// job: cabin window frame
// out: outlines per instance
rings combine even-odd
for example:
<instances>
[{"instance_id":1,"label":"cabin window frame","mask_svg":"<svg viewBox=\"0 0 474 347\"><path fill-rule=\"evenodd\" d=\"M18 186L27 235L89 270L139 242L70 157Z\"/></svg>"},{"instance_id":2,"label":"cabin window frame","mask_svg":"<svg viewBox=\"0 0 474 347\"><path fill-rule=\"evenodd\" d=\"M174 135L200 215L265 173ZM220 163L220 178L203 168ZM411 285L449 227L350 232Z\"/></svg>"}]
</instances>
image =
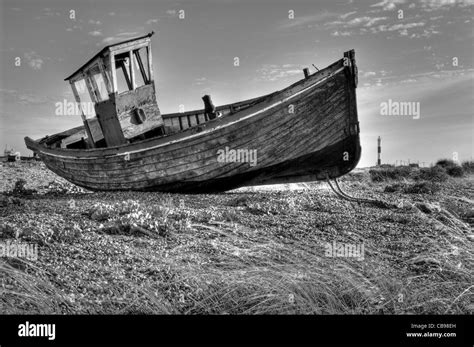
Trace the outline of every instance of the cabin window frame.
<instances>
[{"instance_id":1,"label":"cabin window frame","mask_svg":"<svg viewBox=\"0 0 474 347\"><path fill-rule=\"evenodd\" d=\"M81 70L76 77L70 80L70 84L73 89L73 93L77 92L77 88L76 83L77 83L83 80L88 91L91 101L95 104L105 101L109 100L112 89L110 81L110 77L107 73L107 69L102 59L99 57L88 65L88 66ZM100 89L97 84L95 77L97 75L101 76L102 80L105 86L105 94L101 93ZM78 92L76 102L81 103L81 99Z\"/></svg>"},{"instance_id":2,"label":"cabin window frame","mask_svg":"<svg viewBox=\"0 0 474 347\"><path fill-rule=\"evenodd\" d=\"M120 94L134 90L134 78L131 67L132 67L132 63L131 59L130 52L123 52L125 53L115 54L115 71L117 77L117 70L121 70L126 86L129 90L120 91L116 90Z\"/></svg>"},{"instance_id":3,"label":"cabin window frame","mask_svg":"<svg viewBox=\"0 0 474 347\"><path fill-rule=\"evenodd\" d=\"M90 87L91 82L86 75L81 72L73 79L69 81L75 100L82 115L87 119L91 119L97 116L95 112L94 106L97 102L96 97L93 91ZM79 92L78 83L80 83L83 82L86 90ZM81 99L81 94L83 95L87 93L90 100L84 100L84 102L82 97ZM89 114L84 110L84 106L86 106L88 110L93 110L93 113ZM91 108L86 104L90 102L92 103Z\"/></svg>"},{"instance_id":4,"label":"cabin window frame","mask_svg":"<svg viewBox=\"0 0 474 347\"><path fill-rule=\"evenodd\" d=\"M152 84L153 80L152 60L150 43L137 47L130 47L110 52L107 60L109 65L109 70L111 73L111 86L112 92L121 95L132 91L143 86ZM128 90L126 90L119 92L118 87L117 72L118 68L122 70ZM137 85L135 66L137 67L137 72L141 75L143 83L142 85ZM147 62L146 67L139 52L141 49L145 49L145 58ZM124 58L128 58L128 67L124 62ZM117 64L118 58L121 61Z\"/></svg>"},{"instance_id":5,"label":"cabin window frame","mask_svg":"<svg viewBox=\"0 0 474 347\"><path fill-rule=\"evenodd\" d=\"M134 62L137 69L140 73L141 74L144 85L146 85L150 84L150 80L148 68L148 51L145 49L148 47L139 47L141 48L136 48L131 51L134 57ZM145 54L145 57L147 61L147 66L145 67L144 63L140 54L140 50L144 50Z\"/></svg>"}]
</instances>

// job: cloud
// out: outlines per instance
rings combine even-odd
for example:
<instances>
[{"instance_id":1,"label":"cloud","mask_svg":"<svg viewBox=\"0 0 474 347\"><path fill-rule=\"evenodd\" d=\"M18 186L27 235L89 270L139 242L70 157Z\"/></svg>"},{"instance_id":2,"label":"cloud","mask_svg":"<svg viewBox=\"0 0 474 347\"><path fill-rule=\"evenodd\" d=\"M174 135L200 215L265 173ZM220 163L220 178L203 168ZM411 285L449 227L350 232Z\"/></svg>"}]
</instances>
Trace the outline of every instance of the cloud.
<instances>
[{"instance_id":1,"label":"cloud","mask_svg":"<svg viewBox=\"0 0 474 347\"><path fill-rule=\"evenodd\" d=\"M97 47L98 46L102 43L103 44L107 44L107 45L124 40L124 38L128 37L135 36L139 33L137 32L123 32L113 36L105 37L101 42L97 43Z\"/></svg>"},{"instance_id":2,"label":"cloud","mask_svg":"<svg viewBox=\"0 0 474 347\"><path fill-rule=\"evenodd\" d=\"M42 15L47 16L61 16L61 13L59 12L54 12L52 9L48 8L43 8L43 10Z\"/></svg>"},{"instance_id":3,"label":"cloud","mask_svg":"<svg viewBox=\"0 0 474 347\"><path fill-rule=\"evenodd\" d=\"M285 29L297 27L307 25L312 26L320 22L329 18L336 18L339 14L325 11L327 12L323 12L315 14L303 16L299 16L296 12L294 19L286 19L283 24L278 28Z\"/></svg>"},{"instance_id":4,"label":"cloud","mask_svg":"<svg viewBox=\"0 0 474 347\"><path fill-rule=\"evenodd\" d=\"M65 91L61 94L66 98L72 98L74 96L72 91L68 89L68 90Z\"/></svg>"},{"instance_id":5,"label":"cloud","mask_svg":"<svg viewBox=\"0 0 474 347\"><path fill-rule=\"evenodd\" d=\"M456 6L465 7L473 5L474 5L474 0L420 0L421 3L423 8L430 10L436 10L444 7L453 6L458 5Z\"/></svg>"},{"instance_id":6,"label":"cloud","mask_svg":"<svg viewBox=\"0 0 474 347\"><path fill-rule=\"evenodd\" d=\"M291 64L285 64L280 66L275 64L264 64L263 67L257 70L259 77L256 78L256 80L263 81L275 81L279 79L285 78L296 75L302 75L302 68L299 67L299 65Z\"/></svg>"},{"instance_id":7,"label":"cloud","mask_svg":"<svg viewBox=\"0 0 474 347\"><path fill-rule=\"evenodd\" d=\"M366 72L364 72L363 77L368 77L375 76L376 74L376 72L370 71Z\"/></svg>"},{"instance_id":8,"label":"cloud","mask_svg":"<svg viewBox=\"0 0 474 347\"><path fill-rule=\"evenodd\" d=\"M403 23L391 25L379 25L375 27L370 28L370 32L372 33L389 32L398 31L399 35L402 36L407 36L409 35L408 30L409 29L417 28L425 26L425 22L418 22L416 23ZM412 34L410 37L414 38L421 34ZM426 32L428 32L427 29Z\"/></svg>"},{"instance_id":9,"label":"cloud","mask_svg":"<svg viewBox=\"0 0 474 347\"><path fill-rule=\"evenodd\" d=\"M373 7L382 7L384 11L385 10L391 10L395 9L398 4L402 4L406 2L406 0L384 0L380 2L372 5L370 6Z\"/></svg>"},{"instance_id":10,"label":"cloud","mask_svg":"<svg viewBox=\"0 0 474 347\"><path fill-rule=\"evenodd\" d=\"M119 39L117 38L119 37L112 36L111 37L107 37L102 40L102 43L109 44Z\"/></svg>"},{"instance_id":11,"label":"cloud","mask_svg":"<svg viewBox=\"0 0 474 347\"><path fill-rule=\"evenodd\" d=\"M110 16L114 16L117 14L114 12L109 12L108 15Z\"/></svg>"},{"instance_id":12,"label":"cloud","mask_svg":"<svg viewBox=\"0 0 474 347\"><path fill-rule=\"evenodd\" d=\"M116 35L118 36L134 36L140 34L137 32L122 32L118 34Z\"/></svg>"},{"instance_id":13,"label":"cloud","mask_svg":"<svg viewBox=\"0 0 474 347\"><path fill-rule=\"evenodd\" d=\"M31 51L24 54L25 58L26 59L29 66L34 70L39 70L41 69L44 62L44 61L43 57L39 56L36 52L32 51Z\"/></svg>"},{"instance_id":14,"label":"cloud","mask_svg":"<svg viewBox=\"0 0 474 347\"><path fill-rule=\"evenodd\" d=\"M408 36L408 31L407 29L403 29L399 31L399 35L402 36Z\"/></svg>"},{"instance_id":15,"label":"cloud","mask_svg":"<svg viewBox=\"0 0 474 347\"><path fill-rule=\"evenodd\" d=\"M35 94L22 92L12 89L4 89L0 88L0 95L3 100L17 104L28 105L40 105L47 104L53 102L53 98L48 97Z\"/></svg>"},{"instance_id":16,"label":"cloud","mask_svg":"<svg viewBox=\"0 0 474 347\"><path fill-rule=\"evenodd\" d=\"M393 25L388 28L388 31L392 31L399 30L408 29L416 27L424 26L426 24L422 22L418 22L420 23L415 23L397 24Z\"/></svg>"},{"instance_id":17,"label":"cloud","mask_svg":"<svg viewBox=\"0 0 474 347\"><path fill-rule=\"evenodd\" d=\"M66 31L71 32L75 30L81 30L84 28L80 25L73 25L73 26L66 29Z\"/></svg>"},{"instance_id":18,"label":"cloud","mask_svg":"<svg viewBox=\"0 0 474 347\"><path fill-rule=\"evenodd\" d=\"M341 15L340 16L339 18L344 19L358 12L356 11L351 11L353 12L349 12Z\"/></svg>"},{"instance_id":19,"label":"cloud","mask_svg":"<svg viewBox=\"0 0 474 347\"><path fill-rule=\"evenodd\" d=\"M166 13L166 14L171 15L173 16L177 14L177 10L173 9L169 9L171 10L167 10Z\"/></svg>"},{"instance_id":20,"label":"cloud","mask_svg":"<svg viewBox=\"0 0 474 347\"><path fill-rule=\"evenodd\" d=\"M89 20L89 24L97 25L101 25L102 24L101 21L97 20L98 21L95 21L91 19Z\"/></svg>"},{"instance_id":21,"label":"cloud","mask_svg":"<svg viewBox=\"0 0 474 347\"><path fill-rule=\"evenodd\" d=\"M97 37L95 36L102 36L102 35L101 31L95 30L97 31L92 31L88 33L89 35Z\"/></svg>"},{"instance_id":22,"label":"cloud","mask_svg":"<svg viewBox=\"0 0 474 347\"><path fill-rule=\"evenodd\" d=\"M150 19L145 22L145 24L150 25L158 22L159 20L159 18L152 18L154 19Z\"/></svg>"},{"instance_id":23,"label":"cloud","mask_svg":"<svg viewBox=\"0 0 474 347\"><path fill-rule=\"evenodd\" d=\"M418 29L421 27L425 26L425 22L391 24L377 24L380 22L389 20L389 17L381 17L363 16L354 18L348 21L338 20L326 23L325 26L336 30L331 33L332 36L351 36L357 34L363 35L371 33L374 34L382 32L398 32L398 36L404 36L412 38L418 38L422 37L427 38L434 34L438 34L439 31L434 30L434 25L421 31ZM383 3L387 6L388 2L380 2L382 3L374 4L382 6ZM418 28L415 32L410 32L413 28Z\"/></svg>"},{"instance_id":24,"label":"cloud","mask_svg":"<svg viewBox=\"0 0 474 347\"><path fill-rule=\"evenodd\" d=\"M380 21L385 20L388 18L386 17L359 17L361 18L356 18L348 22L349 25L352 26L357 25L363 23L365 23L364 26L369 27L373 26L376 22Z\"/></svg>"},{"instance_id":25,"label":"cloud","mask_svg":"<svg viewBox=\"0 0 474 347\"><path fill-rule=\"evenodd\" d=\"M385 20L388 18L386 17L373 17L366 16L362 17L358 17L353 19L349 21L335 21L326 23L325 25L330 26L336 26L344 28L348 28L355 27L363 25L366 27L370 27L374 25L376 23L380 21Z\"/></svg>"},{"instance_id":26,"label":"cloud","mask_svg":"<svg viewBox=\"0 0 474 347\"><path fill-rule=\"evenodd\" d=\"M338 32L340 31L336 31L330 34L333 36L351 36L352 34L352 33L348 31L344 31Z\"/></svg>"},{"instance_id":27,"label":"cloud","mask_svg":"<svg viewBox=\"0 0 474 347\"><path fill-rule=\"evenodd\" d=\"M423 30L423 32L417 33L413 33L411 36L410 34L410 38L428 38L436 34L440 34L440 31L435 30L434 27L435 26L432 26L428 28Z\"/></svg>"},{"instance_id":28,"label":"cloud","mask_svg":"<svg viewBox=\"0 0 474 347\"><path fill-rule=\"evenodd\" d=\"M394 86L402 84L420 82L424 81L429 84L433 79L441 79L445 82L450 84L450 81L457 79L468 79L474 77L474 69L445 70L441 70L441 66L439 66L439 70L406 75L394 76L388 76L384 75L380 78L376 79L377 84L373 85L374 86L378 85L379 86Z\"/></svg>"},{"instance_id":29,"label":"cloud","mask_svg":"<svg viewBox=\"0 0 474 347\"><path fill-rule=\"evenodd\" d=\"M377 71L365 71L359 70L359 75L361 82L365 86L380 86L385 85L397 79L397 76L392 74L392 71L381 70Z\"/></svg>"},{"instance_id":30,"label":"cloud","mask_svg":"<svg viewBox=\"0 0 474 347\"><path fill-rule=\"evenodd\" d=\"M207 80L207 78L205 77L200 77L202 78L197 78L195 79L193 84L196 85L204 85Z\"/></svg>"}]
</instances>

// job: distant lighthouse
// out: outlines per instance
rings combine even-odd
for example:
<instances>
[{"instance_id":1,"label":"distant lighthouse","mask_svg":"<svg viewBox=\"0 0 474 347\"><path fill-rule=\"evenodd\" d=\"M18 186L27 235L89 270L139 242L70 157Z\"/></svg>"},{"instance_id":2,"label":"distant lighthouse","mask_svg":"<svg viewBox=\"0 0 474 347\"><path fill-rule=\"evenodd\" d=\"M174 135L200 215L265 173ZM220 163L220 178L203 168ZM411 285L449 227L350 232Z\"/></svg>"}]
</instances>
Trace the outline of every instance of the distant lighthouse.
<instances>
[{"instance_id":1,"label":"distant lighthouse","mask_svg":"<svg viewBox=\"0 0 474 347\"><path fill-rule=\"evenodd\" d=\"M377 152L377 166L380 166L381 164L381 139L379 135L377 142L378 143Z\"/></svg>"}]
</instances>

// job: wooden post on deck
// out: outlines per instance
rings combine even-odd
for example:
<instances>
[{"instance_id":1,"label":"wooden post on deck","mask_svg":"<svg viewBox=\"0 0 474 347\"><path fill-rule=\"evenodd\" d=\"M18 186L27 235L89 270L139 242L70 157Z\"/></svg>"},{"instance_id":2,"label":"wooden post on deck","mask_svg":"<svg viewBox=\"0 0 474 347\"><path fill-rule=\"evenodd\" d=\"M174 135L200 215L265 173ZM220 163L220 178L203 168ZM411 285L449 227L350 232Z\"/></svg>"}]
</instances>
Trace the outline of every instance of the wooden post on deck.
<instances>
[{"instance_id":1,"label":"wooden post on deck","mask_svg":"<svg viewBox=\"0 0 474 347\"><path fill-rule=\"evenodd\" d=\"M99 102L97 95L95 94L95 90L92 84L91 80L88 75L87 75L83 73L81 74L85 82L87 90L88 90L91 100L94 104Z\"/></svg>"},{"instance_id":2,"label":"wooden post on deck","mask_svg":"<svg viewBox=\"0 0 474 347\"><path fill-rule=\"evenodd\" d=\"M89 144L93 149L95 146L95 142L92 136L92 134L88 123L84 113L76 87L73 81L70 80L69 82L71 86L76 103L78 104L81 112L81 117L83 121L86 132L88 136L89 142L88 140Z\"/></svg>"},{"instance_id":3,"label":"wooden post on deck","mask_svg":"<svg viewBox=\"0 0 474 347\"><path fill-rule=\"evenodd\" d=\"M147 53L148 65L149 81L150 83L155 80L154 79L153 73L152 56L151 43L149 43L147 47Z\"/></svg>"},{"instance_id":4,"label":"wooden post on deck","mask_svg":"<svg viewBox=\"0 0 474 347\"><path fill-rule=\"evenodd\" d=\"M149 71L145 71L145 69L139 53L139 50L135 50L134 52L135 56L135 60L137 63L142 75L143 75L145 84L148 84L150 79L147 75Z\"/></svg>"},{"instance_id":5,"label":"wooden post on deck","mask_svg":"<svg viewBox=\"0 0 474 347\"><path fill-rule=\"evenodd\" d=\"M210 95L204 95L202 98L202 99L204 103L204 112L207 117L212 120L216 118L216 108L213 103L211 99Z\"/></svg>"},{"instance_id":6,"label":"wooden post on deck","mask_svg":"<svg viewBox=\"0 0 474 347\"><path fill-rule=\"evenodd\" d=\"M305 78L305 79L309 78L310 73L309 72L309 68L304 68L303 70Z\"/></svg>"},{"instance_id":7,"label":"wooden post on deck","mask_svg":"<svg viewBox=\"0 0 474 347\"><path fill-rule=\"evenodd\" d=\"M130 74L131 90L134 90L136 87L136 80L134 67L135 61L134 63L135 58L133 52L131 51L129 51L129 64Z\"/></svg>"},{"instance_id":8,"label":"wooden post on deck","mask_svg":"<svg viewBox=\"0 0 474 347\"><path fill-rule=\"evenodd\" d=\"M105 68L103 60L99 60L98 65L106 87L107 93L109 96L112 92L113 94L112 89L113 88L110 81Z\"/></svg>"},{"instance_id":9,"label":"wooden post on deck","mask_svg":"<svg viewBox=\"0 0 474 347\"><path fill-rule=\"evenodd\" d=\"M127 67L125 61L126 60L122 60L121 62L120 60L120 65L122 69L124 76L125 80L129 90L133 90L130 74L130 69L128 68L129 71L127 71Z\"/></svg>"},{"instance_id":10,"label":"wooden post on deck","mask_svg":"<svg viewBox=\"0 0 474 347\"><path fill-rule=\"evenodd\" d=\"M86 75L90 81L90 85L96 98L97 103L98 102L102 101L102 96L100 93L99 88L92 74L88 73Z\"/></svg>"},{"instance_id":11,"label":"wooden post on deck","mask_svg":"<svg viewBox=\"0 0 474 347\"><path fill-rule=\"evenodd\" d=\"M117 91L117 81L116 72L115 61L115 57L113 52L110 52L110 57L109 55L111 73L112 83L112 93L116 93Z\"/></svg>"}]
</instances>

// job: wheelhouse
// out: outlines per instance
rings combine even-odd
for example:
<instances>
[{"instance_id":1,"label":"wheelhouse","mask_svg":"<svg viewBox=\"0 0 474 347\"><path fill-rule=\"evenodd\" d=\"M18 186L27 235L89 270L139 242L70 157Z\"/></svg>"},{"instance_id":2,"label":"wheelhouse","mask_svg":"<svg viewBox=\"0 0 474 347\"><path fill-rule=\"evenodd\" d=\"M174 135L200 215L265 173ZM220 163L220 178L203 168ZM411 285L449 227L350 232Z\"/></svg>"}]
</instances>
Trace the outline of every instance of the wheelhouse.
<instances>
[{"instance_id":1,"label":"wheelhouse","mask_svg":"<svg viewBox=\"0 0 474 347\"><path fill-rule=\"evenodd\" d=\"M115 146L129 143L132 139L143 138L163 134L163 121L156 101L151 46L151 38L153 32L144 36L107 46L65 80L69 82L76 101L78 103L84 125L84 131L76 133L62 141L61 147L72 148L86 147L90 148Z\"/></svg>"}]
</instances>

